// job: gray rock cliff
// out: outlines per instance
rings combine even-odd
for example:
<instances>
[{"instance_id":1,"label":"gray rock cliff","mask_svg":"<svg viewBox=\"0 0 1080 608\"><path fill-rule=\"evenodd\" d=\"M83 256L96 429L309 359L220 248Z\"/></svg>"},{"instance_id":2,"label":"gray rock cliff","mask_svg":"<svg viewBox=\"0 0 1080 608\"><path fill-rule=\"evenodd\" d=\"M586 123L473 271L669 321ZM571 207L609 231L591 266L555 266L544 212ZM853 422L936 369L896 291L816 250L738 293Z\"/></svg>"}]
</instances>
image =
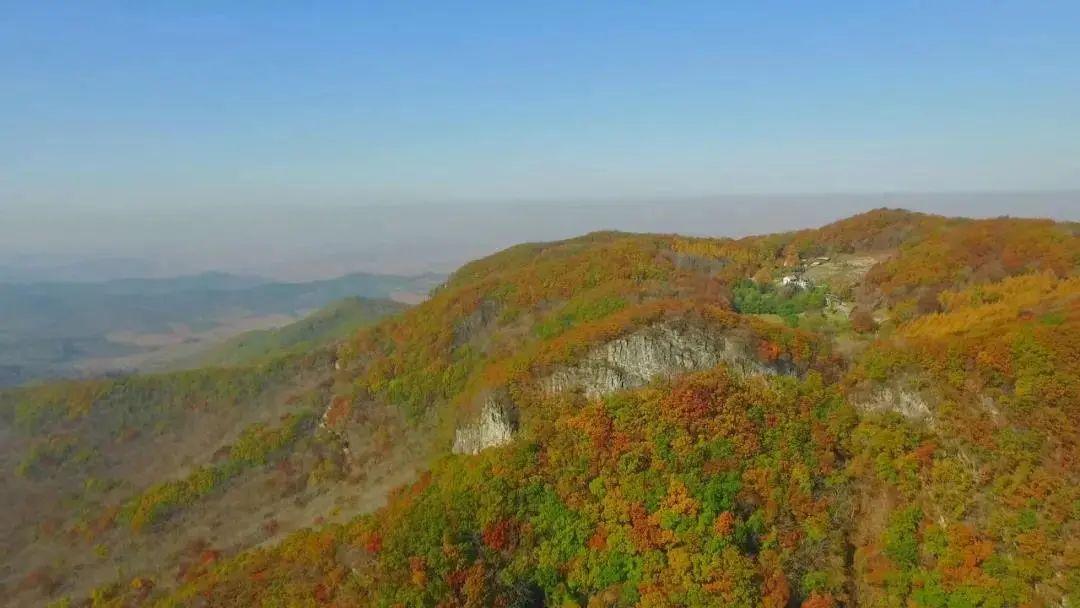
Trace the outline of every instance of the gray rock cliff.
<instances>
[{"instance_id":1,"label":"gray rock cliff","mask_svg":"<svg viewBox=\"0 0 1080 608\"><path fill-rule=\"evenodd\" d=\"M767 366L758 361L746 339L730 334L711 332L703 328L689 325L656 324L592 349L580 363L557 370L542 382L543 387L550 392L581 389L589 398L597 398L617 391L644 386L654 379L671 377L688 372L705 369L724 363L741 373L758 374L793 373L788 365Z\"/></svg>"},{"instance_id":2,"label":"gray rock cliff","mask_svg":"<svg viewBox=\"0 0 1080 608\"><path fill-rule=\"evenodd\" d=\"M495 394L486 397L478 417L468 424L457 429L452 449L453 453L462 454L476 454L487 448L500 446L511 442L518 426L518 415L516 406L504 395Z\"/></svg>"},{"instance_id":3,"label":"gray rock cliff","mask_svg":"<svg viewBox=\"0 0 1080 608\"><path fill-rule=\"evenodd\" d=\"M550 393L580 389L588 398L597 398L615 392L644 386L654 379L675 377L680 374L709 368L724 363L743 374L761 374L794 373L794 367L783 362L771 366L758 362L748 338L735 332L717 332L689 324L655 324L594 348L575 364L559 368L541 381L541 388ZM496 393L486 398L479 414L475 419L456 430L453 453L475 454L487 448L506 444L512 440L518 426L518 409L505 393Z\"/></svg>"}]
</instances>

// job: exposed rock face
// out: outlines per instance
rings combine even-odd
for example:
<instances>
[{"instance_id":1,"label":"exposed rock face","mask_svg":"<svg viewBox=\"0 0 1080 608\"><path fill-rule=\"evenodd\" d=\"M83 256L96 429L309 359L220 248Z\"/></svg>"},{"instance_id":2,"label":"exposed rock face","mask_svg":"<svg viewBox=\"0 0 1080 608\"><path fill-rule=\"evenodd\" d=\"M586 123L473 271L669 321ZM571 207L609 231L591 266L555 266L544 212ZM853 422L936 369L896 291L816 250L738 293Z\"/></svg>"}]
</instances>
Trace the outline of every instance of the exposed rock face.
<instances>
[{"instance_id":1,"label":"exposed rock face","mask_svg":"<svg viewBox=\"0 0 1080 608\"><path fill-rule=\"evenodd\" d=\"M769 366L758 361L748 340L735 332L719 333L688 324L656 324L594 348L578 363L557 370L541 382L542 389L551 393L580 389L588 398L595 398L619 391L644 386L654 379L673 377L680 374L709 368L724 363L743 374L761 374L794 373L794 366L782 362ZM453 453L475 454L487 448L506 444L512 440L518 426L518 410L504 392L487 397L478 418L456 430Z\"/></svg>"},{"instance_id":2,"label":"exposed rock face","mask_svg":"<svg viewBox=\"0 0 1080 608\"><path fill-rule=\"evenodd\" d=\"M476 454L486 448L500 446L511 442L518 426L518 414L516 406L504 395L496 394L486 398L479 415L473 422L456 430L452 452L460 454Z\"/></svg>"},{"instance_id":3,"label":"exposed rock face","mask_svg":"<svg viewBox=\"0 0 1080 608\"><path fill-rule=\"evenodd\" d=\"M579 363L556 371L542 382L544 388L551 392L580 389L591 399L618 391L643 386L655 378L669 377L726 363L742 373L759 374L793 373L790 365L766 366L758 361L747 341L733 335L717 334L698 327L660 324L642 329L595 348Z\"/></svg>"},{"instance_id":4,"label":"exposed rock face","mask_svg":"<svg viewBox=\"0 0 1080 608\"><path fill-rule=\"evenodd\" d=\"M932 422L933 414L927 402L919 392L898 386L883 386L873 391L868 397L852 401L859 410L874 412L892 411L912 420L926 420Z\"/></svg>"},{"instance_id":5,"label":"exposed rock face","mask_svg":"<svg viewBox=\"0 0 1080 608\"><path fill-rule=\"evenodd\" d=\"M498 312L498 306L493 302L489 301L485 301L471 313L458 321L454 328L454 334L453 343L456 348L466 343L482 331L482 329L496 317Z\"/></svg>"},{"instance_id":6,"label":"exposed rock face","mask_svg":"<svg viewBox=\"0 0 1080 608\"><path fill-rule=\"evenodd\" d=\"M352 454L350 450L350 443L347 423L353 413L353 404L342 397L334 398L327 406L319 419L317 427L319 431L326 433L335 439L338 446L340 446L343 467L348 467L351 462Z\"/></svg>"}]
</instances>

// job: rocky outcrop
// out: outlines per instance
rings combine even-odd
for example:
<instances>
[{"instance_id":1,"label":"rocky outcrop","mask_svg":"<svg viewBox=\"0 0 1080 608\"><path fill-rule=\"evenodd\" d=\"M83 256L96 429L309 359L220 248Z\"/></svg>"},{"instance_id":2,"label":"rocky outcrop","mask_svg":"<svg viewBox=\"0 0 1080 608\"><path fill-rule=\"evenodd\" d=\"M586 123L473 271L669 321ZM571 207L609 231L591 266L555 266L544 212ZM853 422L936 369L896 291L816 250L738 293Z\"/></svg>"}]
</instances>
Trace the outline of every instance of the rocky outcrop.
<instances>
[{"instance_id":1,"label":"rocky outcrop","mask_svg":"<svg viewBox=\"0 0 1080 608\"><path fill-rule=\"evenodd\" d=\"M733 333L715 333L703 328L690 325L656 324L592 349L578 364L557 370L541 383L546 391L582 390L587 397L594 398L622 390L644 386L652 380L716 366L724 362L742 373L757 374L794 373L793 367L782 363L770 367L758 361L747 338Z\"/></svg>"},{"instance_id":2,"label":"rocky outcrop","mask_svg":"<svg viewBox=\"0 0 1080 608\"><path fill-rule=\"evenodd\" d=\"M518 413L516 407L505 394L492 394L485 399L479 415L474 421L456 430L452 452L459 454L476 454L487 448L504 445L512 441L518 427Z\"/></svg>"},{"instance_id":3,"label":"rocky outcrop","mask_svg":"<svg viewBox=\"0 0 1080 608\"><path fill-rule=\"evenodd\" d=\"M343 466L347 467L351 462L352 454L350 448L350 442L347 430L349 421L353 412L353 403L343 396L335 396L324 410L318 421L317 429L328 437L340 448Z\"/></svg>"},{"instance_id":4,"label":"rocky outcrop","mask_svg":"<svg viewBox=\"0 0 1080 608\"><path fill-rule=\"evenodd\" d=\"M483 330L489 323L497 317L499 308L497 304L489 300L484 300L475 310L458 320L453 329L453 346L457 348L467 343Z\"/></svg>"},{"instance_id":5,"label":"rocky outcrop","mask_svg":"<svg viewBox=\"0 0 1080 608\"><path fill-rule=\"evenodd\" d=\"M913 389L905 387L901 382L890 385L878 387L864 396L851 400L856 408L865 412L895 412L911 420L921 420L932 422L933 418L933 413L928 403L921 393Z\"/></svg>"},{"instance_id":6,"label":"rocky outcrop","mask_svg":"<svg viewBox=\"0 0 1080 608\"><path fill-rule=\"evenodd\" d=\"M643 328L594 348L575 364L557 369L539 383L548 394L580 389L588 398L596 398L618 391L641 387L658 378L667 378L724 364L743 374L760 374L795 373L794 365L782 362L767 366L757 359L750 337L737 331L719 332L690 324L663 323ZM505 392L498 392L486 398L477 418L456 430L452 452L462 454L475 454L487 448L506 444L511 441L518 428L518 410Z\"/></svg>"}]
</instances>

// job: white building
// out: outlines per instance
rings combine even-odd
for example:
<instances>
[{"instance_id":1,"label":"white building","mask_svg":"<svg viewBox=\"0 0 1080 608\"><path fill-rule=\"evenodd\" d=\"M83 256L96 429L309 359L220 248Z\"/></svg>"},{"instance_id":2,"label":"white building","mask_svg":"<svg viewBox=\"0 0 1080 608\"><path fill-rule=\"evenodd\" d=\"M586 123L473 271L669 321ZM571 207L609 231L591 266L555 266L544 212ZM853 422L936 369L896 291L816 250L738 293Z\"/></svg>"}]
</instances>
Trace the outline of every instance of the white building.
<instances>
[{"instance_id":1,"label":"white building","mask_svg":"<svg viewBox=\"0 0 1080 608\"><path fill-rule=\"evenodd\" d=\"M783 277L780 281L781 286L793 286L800 289L809 289L811 284L808 280L797 274L792 274Z\"/></svg>"}]
</instances>

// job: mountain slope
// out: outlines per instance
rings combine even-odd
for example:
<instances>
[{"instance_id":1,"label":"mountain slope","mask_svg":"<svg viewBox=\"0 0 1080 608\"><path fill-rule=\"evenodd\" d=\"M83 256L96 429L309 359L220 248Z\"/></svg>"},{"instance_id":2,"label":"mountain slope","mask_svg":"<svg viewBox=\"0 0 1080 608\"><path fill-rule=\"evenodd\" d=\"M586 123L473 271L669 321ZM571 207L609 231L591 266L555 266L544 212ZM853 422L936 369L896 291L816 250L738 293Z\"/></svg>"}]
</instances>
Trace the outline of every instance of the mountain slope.
<instances>
[{"instance_id":1,"label":"mountain slope","mask_svg":"<svg viewBox=\"0 0 1080 608\"><path fill-rule=\"evenodd\" d=\"M248 332L230 339L206 353L200 354L196 360L203 365L237 365L277 356L284 353L313 350L335 340L351 335L361 328L371 325L382 318L405 310L405 305L389 300L372 300L356 297L333 301L319 310L294 323L275 329Z\"/></svg>"},{"instance_id":2,"label":"mountain slope","mask_svg":"<svg viewBox=\"0 0 1080 608\"><path fill-rule=\"evenodd\" d=\"M1077 430L1080 401L1080 229L1077 225L1018 219L969 220L881 209L814 230L734 240L600 233L556 243L521 245L462 267L425 303L361 331L335 351L281 360L307 361L313 380L294 372L288 390L314 381L311 397L288 397L257 427L231 424L229 437L210 442L182 476L153 476L114 493L118 516L102 526L107 565L123 560L124 550L171 538L208 515L198 509L260 494L276 470L314 497L377 489L365 475L387 462L428 469L372 514L372 504L312 502L328 523L285 536L280 530L161 559L95 591L102 605L289 605L600 606L1069 605L1080 601ZM80 384L35 389L8 403L6 432L25 445L63 446L62 436L84 436L79 421L116 412L114 402ZM49 570L33 578L12 565L5 583L26 598L86 593L86 586ZM237 514L231 527L250 528L285 501L249 517ZM174 389L156 389L139 400L155 403ZM43 458L43 474L55 469L55 459ZM18 491L31 492L39 482L27 479ZM26 426L26 421L49 420L52 427Z\"/></svg>"}]
</instances>

